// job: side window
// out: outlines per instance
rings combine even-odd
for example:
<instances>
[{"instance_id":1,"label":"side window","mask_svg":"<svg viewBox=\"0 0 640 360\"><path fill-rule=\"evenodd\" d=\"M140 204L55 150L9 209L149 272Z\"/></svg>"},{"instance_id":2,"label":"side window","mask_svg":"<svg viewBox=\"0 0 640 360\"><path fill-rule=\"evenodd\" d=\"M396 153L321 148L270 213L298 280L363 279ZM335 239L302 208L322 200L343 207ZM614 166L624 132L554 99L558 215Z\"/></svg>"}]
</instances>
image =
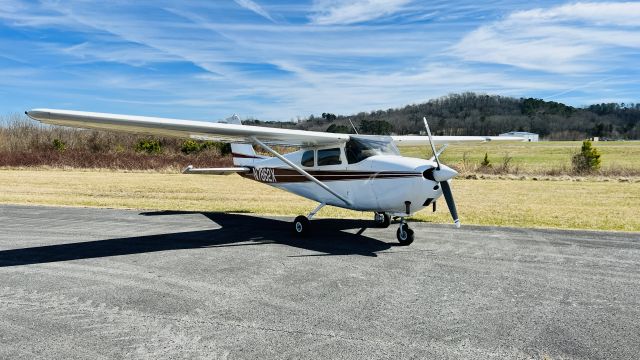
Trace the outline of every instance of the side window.
<instances>
[{"instance_id":1,"label":"side window","mask_svg":"<svg viewBox=\"0 0 640 360\"><path fill-rule=\"evenodd\" d=\"M346 144L345 151L348 163L351 164L357 163L361 161L367 157L362 155L363 149L360 143L353 139L350 139Z\"/></svg>"},{"instance_id":2,"label":"side window","mask_svg":"<svg viewBox=\"0 0 640 360\"><path fill-rule=\"evenodd\" d=\"M303 153L301 161L301 165L307 167L313 167L314 165L314 150L308 150Z\"/></svg>"},{"instance_id":3,"label":"side window","mask_svg":"<svg viewBox=\"0 0 640 360\"><path fill-rule=\"evenodd\" d=\"M341 164L340 152L340 148L332 148L330 149L326 149L318 150L318 166L329 165L337 165Z\"/></svg>"}]
</instances>

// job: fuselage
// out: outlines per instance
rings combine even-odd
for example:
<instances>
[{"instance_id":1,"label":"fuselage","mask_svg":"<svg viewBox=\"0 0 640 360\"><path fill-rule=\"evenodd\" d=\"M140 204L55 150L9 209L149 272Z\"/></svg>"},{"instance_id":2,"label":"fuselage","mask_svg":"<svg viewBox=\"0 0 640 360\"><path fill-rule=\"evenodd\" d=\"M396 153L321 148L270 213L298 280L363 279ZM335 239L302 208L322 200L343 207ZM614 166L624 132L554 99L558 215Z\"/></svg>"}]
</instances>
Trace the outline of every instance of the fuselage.
<instances>
[{"instance_id":1,"label":"fuselage","mask_svg":"<svg viewBox=\"0 0 640 360\"><path fill-rule=\"evenodd\" d=\"M325 184L348 200L348 205L277 158L256 159L251 167L252 171L241 175L247 178L264 183L325 204L356 210L380 212L395 214L411 214L420 210L429 205L443 194L437 181L426 177L424 172L437 166L433 161L423 159L406 157L392 153L374 155L361 159L349 159L343 147L304 149L283 155L289 160ZM313 159L308 158L313 151ZM328 159L324 153L329 153Z\"/></svg>"}]
</instances>

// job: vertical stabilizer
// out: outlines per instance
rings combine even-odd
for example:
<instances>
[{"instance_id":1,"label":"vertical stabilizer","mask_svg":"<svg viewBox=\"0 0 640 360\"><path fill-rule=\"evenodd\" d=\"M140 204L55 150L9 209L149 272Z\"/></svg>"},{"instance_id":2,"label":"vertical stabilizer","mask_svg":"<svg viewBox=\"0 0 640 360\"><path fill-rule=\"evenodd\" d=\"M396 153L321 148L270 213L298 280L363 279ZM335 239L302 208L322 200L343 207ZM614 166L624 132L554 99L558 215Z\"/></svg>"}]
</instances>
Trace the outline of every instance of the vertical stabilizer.
<instances>
[{"instance_id":1,"label":"vertical stabilizer","mask_svg":"<svg viewBox=\"0 0 640 360\"><path fill-rule=\"evenodd\" d=\"M252 144L240 143L231 143L231 148L233 159L234 165L239 166L254 166L254 160L264 158L261 156L256 154ZM238 125L242 125L239 115L235 114L221 122Z\"/></svg>"}]
</instances>

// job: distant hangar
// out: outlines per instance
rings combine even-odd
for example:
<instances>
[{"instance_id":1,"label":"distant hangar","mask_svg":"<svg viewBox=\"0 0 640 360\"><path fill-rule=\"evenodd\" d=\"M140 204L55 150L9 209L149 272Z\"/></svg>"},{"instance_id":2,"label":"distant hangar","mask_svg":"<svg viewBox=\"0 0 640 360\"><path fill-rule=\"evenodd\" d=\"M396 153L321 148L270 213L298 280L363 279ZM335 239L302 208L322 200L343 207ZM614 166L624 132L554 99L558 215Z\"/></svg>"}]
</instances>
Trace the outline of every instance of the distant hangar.
<instances>
[{"instance_id":1,"label":"distant hangar","mask_svg":"<svg viewBox=\"0 0 640 360\"><path fill-rule=\"evenodd\" d=\"M519 131L513 131L511 132L510 132L499 134L499 136L512 137L520 137L525 138L530 142L538 142L539 140L539 135L535 133Z\"/></svg>"}]
</instances>

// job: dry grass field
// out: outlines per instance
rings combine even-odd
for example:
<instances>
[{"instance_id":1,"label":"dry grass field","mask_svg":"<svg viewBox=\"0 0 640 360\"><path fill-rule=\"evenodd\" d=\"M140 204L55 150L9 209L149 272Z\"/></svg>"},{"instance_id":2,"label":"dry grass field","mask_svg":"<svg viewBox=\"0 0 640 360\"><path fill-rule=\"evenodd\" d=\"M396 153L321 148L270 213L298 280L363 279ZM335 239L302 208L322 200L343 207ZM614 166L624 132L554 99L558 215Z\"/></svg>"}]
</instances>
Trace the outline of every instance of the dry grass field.
<instances>
[{"instance_id":1,"label":"dry grass field","mask_svg":"<svg viewBox=\"0 0 640 360\"><path fill-rule=\"evenodd\" d=\"M307 213L316 205L312 201L233 175L223 176L189 175L148 172L57 170L27 170L5 169L0 171L0 203L75 206L203 211L221 211L290 216ZM452 186L463 224L605 230L640 231L640 182L622 182L611 179L604 181L549 181L489 179L475 180L456 179ZM450 218L444 202L440 200L436 214L426 209L416 215L414 220L448 223ZM323 217L349 217L370 218L372 214L327 207L318 214Z\"/></svg>"}]
</instances>

